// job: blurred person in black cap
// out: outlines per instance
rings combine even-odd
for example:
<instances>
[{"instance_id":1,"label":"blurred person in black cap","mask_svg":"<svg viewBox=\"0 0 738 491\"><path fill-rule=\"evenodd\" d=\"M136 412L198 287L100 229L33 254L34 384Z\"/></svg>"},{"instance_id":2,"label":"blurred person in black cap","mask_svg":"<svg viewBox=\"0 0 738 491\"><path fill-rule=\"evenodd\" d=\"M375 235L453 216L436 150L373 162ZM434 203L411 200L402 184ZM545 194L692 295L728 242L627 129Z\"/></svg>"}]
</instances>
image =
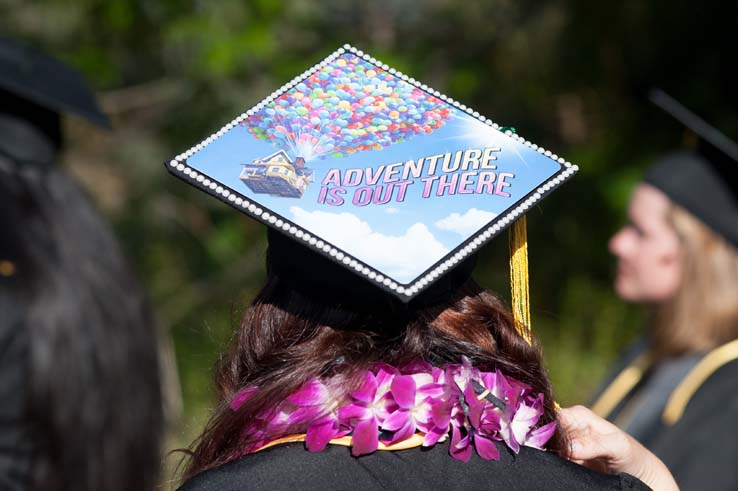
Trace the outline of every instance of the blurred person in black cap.
<instances>
[{"instance_id":1,"label":"blurred person in black cap","mask_svg":"<svg viewBox=\"0 0 738 491\"><path fill-rule=\"evenodd\" d=\"M619 259L615 288L622 300L646 305L650 313L647 336L627 351L604 386L593 406L596 413L613 421L661 457L674 474L682 489L738 489L738 440L735 436L734 422L738 416L738 145L662 91L653 91L650 100L685 126L694 148L669 154L654 164L634 191L628 211L629 223L610 240L610 251Z\"/></svg>"},{"instance_id":2,"label":"blurred person in black cap","mask_svg":"<svg viewBox=\"0 0 738 491\"><path fill-rule=\"evenodd\" d=\"M60 113L73 113L105 128L110 126L82 77L66 65L8 39L0 38L0 222L4 230L0 235L0 490L143 490L155 487L160 460L159 441L163 423L156 330L148 307L109 227L96 211L83 191L56 165L63 142Z\"/></svg>"}]
</instances>

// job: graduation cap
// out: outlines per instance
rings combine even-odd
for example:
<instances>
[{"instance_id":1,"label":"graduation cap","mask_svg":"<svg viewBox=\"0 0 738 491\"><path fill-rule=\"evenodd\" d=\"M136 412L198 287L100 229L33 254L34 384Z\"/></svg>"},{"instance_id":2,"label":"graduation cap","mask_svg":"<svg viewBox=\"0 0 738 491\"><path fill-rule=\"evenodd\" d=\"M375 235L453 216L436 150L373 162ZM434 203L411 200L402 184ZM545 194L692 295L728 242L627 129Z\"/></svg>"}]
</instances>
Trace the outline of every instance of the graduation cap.
<instances>
[{"instance_id":1,"label":"graduation cap","mask_svg":"<svg viewBox=\"0 0 738 491\"><path fill-rule=\"evenodd\" d=\"M93 93L80 73L67 65L39 51L4 37L0 37L0 89L57 113L71 113L84 118L101 127L110 128L110 123L106 115L100 110Z\"/></svg>"},{"instance_id":2,"label":"graduation cap","mask_svg":"<svg viewBox=\"0 0 738 491\"><path fill-rule=\"evenodd\" d=\"M313 290L327 291L346 302L347 295L376 308L378 295L405 304L447 294L469 276L478 249L514 223L511 235L513 308L520 325L528 329L527 251L524 214L555 188L576 173L577 167L456 101L349 45L345 45L191 148L165 163L171 173L268 226L270 263L282 279L298 284L308 282Z\"/></svg>"},{"instance_id":3,"label":"graduation cap","mask_svg":"<svg viewBox=\"0 0 738 491\"><path fill-rule=\"evenodd\" d=\"M673 201L683 207L732 244L738 247L738 145L674 99L659 89L653 89L650 94L650 99L654 104L674 118L696 138L696 148L671 153L657 161L646 173L644 180L662 191Z\"/></svg>"}]
</instances>

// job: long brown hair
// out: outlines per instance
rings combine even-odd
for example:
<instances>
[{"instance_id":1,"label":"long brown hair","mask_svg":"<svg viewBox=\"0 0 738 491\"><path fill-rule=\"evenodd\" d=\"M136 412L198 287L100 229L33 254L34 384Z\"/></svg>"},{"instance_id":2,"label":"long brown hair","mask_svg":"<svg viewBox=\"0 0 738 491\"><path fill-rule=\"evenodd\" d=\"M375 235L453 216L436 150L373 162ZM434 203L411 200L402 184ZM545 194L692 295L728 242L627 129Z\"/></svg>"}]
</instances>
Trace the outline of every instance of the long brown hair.
<instances>
[{"instance_id":1,"label":"long brown hair","mask_svg":"<svg viewBox=\"0 0 738 491\"><path fill-rule=\"evenodd\" d=\"M678 235L682 245L684 266L679 290L669 301L654 307L651 332L652 350L656 357L673 356L681 353L706 351L738 337L738 250L683 208L673 204L667 216Z\"/></svg>"},{"instance_id":2,"label":"long brown hair","mask_svg":"<svg viewBox=\"0 0 738 491\"><path fill-rule=\"evenodd\" d=\"M431 307L393 312L359 313L339 308L329 303L309 300L272 275L245 313L238 332L233 338L229 349L217 365L215 377L218 405L203 433L194 444L185 473L185 479L234 459L239 455L239 449L248 448L249 442L244 440L243 431L257 415L274 407L311 378L340 380L347 394L360 385L363 373L379 360L398 367L421 359L436 365L459 362L466 355L479 369L499 369L543 394L545 398L544 423L556 419L552 391L537 342L530 346L517 332L511 315L498 297L469 280L447 300ZM240 389L257 385L260 390L235 412L228 405ZM559 451L565 446L558 431L549 443L549 449Z\"/></svg>"}]
</instances>

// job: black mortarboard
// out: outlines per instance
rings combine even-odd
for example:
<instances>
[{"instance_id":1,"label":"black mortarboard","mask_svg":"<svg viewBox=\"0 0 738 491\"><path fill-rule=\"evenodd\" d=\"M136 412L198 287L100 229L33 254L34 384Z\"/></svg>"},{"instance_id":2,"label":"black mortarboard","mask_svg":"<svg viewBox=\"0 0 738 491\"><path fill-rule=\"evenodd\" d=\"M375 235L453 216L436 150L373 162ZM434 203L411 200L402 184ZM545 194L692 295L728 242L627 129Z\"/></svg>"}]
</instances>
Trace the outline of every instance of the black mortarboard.
<instances>
[{"instance_id":1,"label":"black mortarboard","mask_svg":"<svg viewBox=\"0 0 738 491\"><path fill-rule=\"evenodd\" d=\"M105 128L110 128L109 120L99 107L93 93L81 74L67 65L39 51L7 38L0 37L0 88L9 93L27 100L37 105L58 113L70 113L82 117L95 124Z\"/></svg>"},{"instance_id":2,"label":"black mortarboard","mask_svg":"<svg viewBox=\"0 0 738 491\"><path fill-rule=\"evenodd\" d=\"M343 302L381 309L388 297L403 304L423 305L447 295L469 277L478 248L515 223L512 266L514 287L513 306L527 330L527 260L523 218L527 210L577 172L577 166L483 117L479 113L346 44L199 143L166 163L169 172L269 226L269 270L291 284L337 303Z\"/></svg>"},{"instance_id":3,"label":"black mortarboard","mask_svg":"<svg viewBox=\"0 0 738 491\"><path fill-rule=\"evenodd\" d=\"M644 180L662 191L673 201L687 210L735 246L738 246L738 145L663 91L656 89L651 92L650 98L653 103L673 117L697 137L696 148L674 152L658 160L647 172Z\"/></svg>"}]
</instances>

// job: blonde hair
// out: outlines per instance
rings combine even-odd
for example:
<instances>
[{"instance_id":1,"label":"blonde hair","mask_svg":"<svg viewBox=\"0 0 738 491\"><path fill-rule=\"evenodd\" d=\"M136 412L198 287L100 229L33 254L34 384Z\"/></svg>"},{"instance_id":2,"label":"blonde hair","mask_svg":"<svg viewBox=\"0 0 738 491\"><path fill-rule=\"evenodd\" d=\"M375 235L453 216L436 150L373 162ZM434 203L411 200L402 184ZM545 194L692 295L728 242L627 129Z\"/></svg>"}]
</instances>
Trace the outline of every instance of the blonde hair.
<instances>
[{"instance_id":1,"label":"blonde hair","mask_svg":"<svg viewBox=\"0 0 738 491\"><path fill-rule=\"evenodd\" d=\"M667 216L678 235L682 246L684 264L680 288L674 297L654 308L652 323L652 350L655 357L671 356L683 353L707 351L738 337L738 250L683 208L672 204Z\"/></svg>"}]
</instances>

